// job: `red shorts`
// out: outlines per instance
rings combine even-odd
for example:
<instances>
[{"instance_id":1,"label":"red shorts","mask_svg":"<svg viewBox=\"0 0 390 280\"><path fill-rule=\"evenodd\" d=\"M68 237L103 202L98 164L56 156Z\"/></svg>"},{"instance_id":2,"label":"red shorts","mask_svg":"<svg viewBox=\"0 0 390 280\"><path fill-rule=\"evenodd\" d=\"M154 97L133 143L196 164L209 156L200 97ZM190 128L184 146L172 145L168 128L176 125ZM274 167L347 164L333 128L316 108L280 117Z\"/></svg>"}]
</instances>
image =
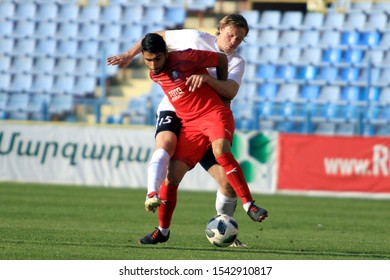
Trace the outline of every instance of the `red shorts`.
<instances>
[{"instance_id":1,"label":"red shorts","mask_svg":"<svg viewBox=\"0 0 390 280\"><path fill-rule=\"evenodd\" d=\"M171 158L174 160L179 160L187 164L192 169L203 157L212 142L217 139L224 138L228 140L231 144L233 138L234 130L234 119L231 111L226 106L226 109L218 112L214 111L211 112L201 118L190 121L182 121L182 127L175 152L174 156Z\"/></svg>"}]
</instances>

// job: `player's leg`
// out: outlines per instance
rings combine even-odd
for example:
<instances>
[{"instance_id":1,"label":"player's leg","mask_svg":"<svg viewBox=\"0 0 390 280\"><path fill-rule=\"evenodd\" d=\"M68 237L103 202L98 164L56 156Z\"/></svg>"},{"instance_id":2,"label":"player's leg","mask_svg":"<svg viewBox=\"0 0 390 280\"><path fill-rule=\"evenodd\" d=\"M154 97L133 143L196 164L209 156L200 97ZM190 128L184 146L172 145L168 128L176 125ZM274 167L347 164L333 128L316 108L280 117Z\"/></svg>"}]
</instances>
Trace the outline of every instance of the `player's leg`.
<instances>
[{"instance_id":1,"label":"player's leg","mask_svg":"<svg viewBox=\"0 0 390 280\"><path fill-rule=\"evenodd\" d=\"M217 163L214 156L211 147L206 153L200 162L201 166L215 179L218 184L218 188L216 197L215 206L217 214L225 214L233 217L236 208L237 202L237 196L227 179L226 175L223 168Z\"/></svg>"},{"instance_id":2,"label":"player's leg","mask_svg":"<svg viewBox=\"0 0 390 280\"><path fill-rule=\"evenodd\" d=\"M244 175L240 166L230 151L230 141L226 138L220 138L212 141L212 147L215 158L219 165L223 168L226 175L227 179L242 202L244 209L252 220L259 222L265 219L268 215L267 211L255 205L250 191L245 179Z\"/></svg>"},{"instance_id":3,"label":"player's leg","mask_svg":"<svg viewBox=\"0 0 390 280\"><path fill-rule=\"evenodd\" d=\"M147 235L138 242L141 244L154 244L166 242L169 238L170 234L170 226L172 217L176 206L177 200L177 192L178 186L185 174L189 169L188 165L183 162L176 160L170 162L168 172L167 179L163 182L161 186L160 193L161 204L158 209L158 214L159 226L155 228L153 232Z\"/></svg>"},{"instance_id":4,"label":"player's leg","mask_svg":"<svg viewBox=\"0 0 390 280\"><path fill-rule=\"evenodd\" d=\"M158 196L159 189L163 181L166 177L169 161L173 154L174 154L177 143L178 136L180 132L181 124L180 120L173 111L161 111L157 119L156 130L156 140L155 149L148 166L147 189L147 195L145 203L145 210L154 212L161 203L161 202Z\"/></svg>"}]
</instances>

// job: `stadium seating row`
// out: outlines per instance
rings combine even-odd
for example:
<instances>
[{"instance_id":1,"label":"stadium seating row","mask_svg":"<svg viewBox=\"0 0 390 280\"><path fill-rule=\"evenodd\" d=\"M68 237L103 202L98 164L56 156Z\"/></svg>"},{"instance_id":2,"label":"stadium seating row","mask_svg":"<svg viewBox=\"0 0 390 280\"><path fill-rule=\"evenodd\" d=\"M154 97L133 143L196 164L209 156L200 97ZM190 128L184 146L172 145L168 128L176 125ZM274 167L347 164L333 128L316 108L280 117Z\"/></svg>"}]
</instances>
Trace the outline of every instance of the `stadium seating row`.
<instances>
[{"instance_id":1,"label":"stadium seating row","mask_svg":"<svg viewBox=\"0 0 390 280\"><path fill-rule=\"evenodd\" d=\"M0 4L0 85L1 100L4 106L0 106L1 118L22 119L41 119L48 118L52 115L72 111L74 104L82 97L92 98L98 79L105 75L111 76L116 74L117 67L104 68L105 57L126 51L130 45L141 38L144 33L183 25L186 13L184 6L184 0L134 0L130 1L120 0L103 1L97 0L82 1L76 0L35 0L31 1L11 0L2 0Z\"/></svg>"}]
</instances>

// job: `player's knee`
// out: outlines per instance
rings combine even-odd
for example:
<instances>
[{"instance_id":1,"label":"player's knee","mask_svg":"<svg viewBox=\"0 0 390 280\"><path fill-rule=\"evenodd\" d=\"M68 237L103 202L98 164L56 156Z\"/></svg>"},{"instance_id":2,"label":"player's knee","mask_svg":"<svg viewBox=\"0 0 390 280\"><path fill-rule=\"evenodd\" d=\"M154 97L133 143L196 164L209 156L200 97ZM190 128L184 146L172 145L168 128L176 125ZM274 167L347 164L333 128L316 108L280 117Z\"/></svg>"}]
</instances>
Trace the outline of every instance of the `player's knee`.
<instances>
[{"instance_id":1,"label":"player's knee","mask_svg":"<svg viewBox=\"0 0 390 280\"><path fill-rule=\"evenodd\" d=\"M228 197L235 197L237 196L234 190L231 185L227 182L226 183L221 185L220 183L219 187L219 191L224 195Z\"/></svg>"}]
</instances>

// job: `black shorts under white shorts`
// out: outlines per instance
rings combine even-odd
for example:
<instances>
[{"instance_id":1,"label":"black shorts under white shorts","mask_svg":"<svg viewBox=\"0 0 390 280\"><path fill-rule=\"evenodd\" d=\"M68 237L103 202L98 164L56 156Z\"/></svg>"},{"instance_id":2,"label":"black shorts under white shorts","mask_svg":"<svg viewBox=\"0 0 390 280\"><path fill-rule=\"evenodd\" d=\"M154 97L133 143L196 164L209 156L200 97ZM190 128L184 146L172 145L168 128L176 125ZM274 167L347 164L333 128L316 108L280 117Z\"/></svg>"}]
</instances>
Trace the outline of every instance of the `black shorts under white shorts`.
<instances>
[{"instance_id":1,"label":"black shorts under white shorts","mask_svg":"<svg viewBox=\"0 0 390 280\"><path fill-rule=\"evenodd\" d=\"M179 138L181 127L181 122L180 117L179 119L174 111L160 111L159 116L157 116L156 130L155 137L159 132L166 131L170 131L175 134L177 138ZM207 171L215 164L218 164L216 160L212 151L212 148L210 147L200 162L201 166ZM190 148L192 147L187 147Z\"/></svg>"}]
</instances>

